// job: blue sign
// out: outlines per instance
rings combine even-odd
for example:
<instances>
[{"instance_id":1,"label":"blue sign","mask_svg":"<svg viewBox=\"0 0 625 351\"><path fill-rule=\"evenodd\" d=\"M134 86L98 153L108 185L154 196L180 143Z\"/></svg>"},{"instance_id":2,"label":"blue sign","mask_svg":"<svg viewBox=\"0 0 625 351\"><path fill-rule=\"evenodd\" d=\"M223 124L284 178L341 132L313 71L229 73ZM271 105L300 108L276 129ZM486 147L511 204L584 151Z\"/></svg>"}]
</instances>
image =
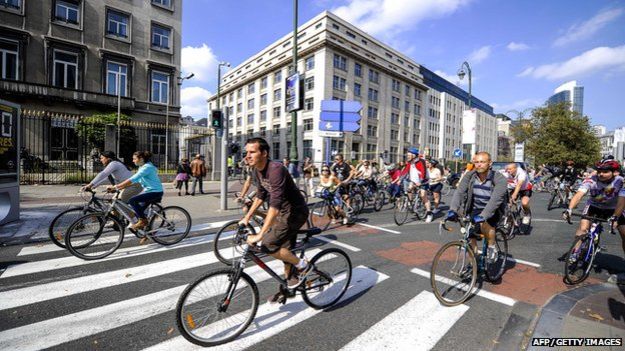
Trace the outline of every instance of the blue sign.
<instances>
[{"instance_id":1,"label":"blue sign","mask_svg":"<svg viewBox=\"0 0 625 351\"><path fill-rule=\"evenodd\" d=\"M342 114L339 112L322 111L320 115L320 121L336 122L340 122L342 119L343 123L348 122L358 123L361 118L360 114L356 113L344 113Z\"/></svg>"},{"instance_id":2,"label":"blue sign","mask_svg":"<svg viewBox=\"0 0 625 351\"><path fill-rule=\"evenodd\" d=\"M321 110L325 112L353 112L358 113L362 108L361 102L356 101L352 101L330 100L321 100Z\"/></svg>"},{"instance_id":3,"label":"blue sign","mask_svg":"<svg viewBox=\"0 0 625 351\"><path fill-rule=\"evenodd\" d=\"M461 158L463 154L461 149L457 148L453 150L453 156L456 158Z\"/></svg>"},{"instance_id":4,"label":"blue sign","mask_svg":"<svg viewBox=\"0 0 625 351\"><path fill-rule=\"evenodd\" d=\"M337 131L350 132L354 132L360 129L360 125L358 123L350 122L343 122L341 127L341 123L336 121L320 121L319 128L320 131Z\"/></svg>"}]
</instances>

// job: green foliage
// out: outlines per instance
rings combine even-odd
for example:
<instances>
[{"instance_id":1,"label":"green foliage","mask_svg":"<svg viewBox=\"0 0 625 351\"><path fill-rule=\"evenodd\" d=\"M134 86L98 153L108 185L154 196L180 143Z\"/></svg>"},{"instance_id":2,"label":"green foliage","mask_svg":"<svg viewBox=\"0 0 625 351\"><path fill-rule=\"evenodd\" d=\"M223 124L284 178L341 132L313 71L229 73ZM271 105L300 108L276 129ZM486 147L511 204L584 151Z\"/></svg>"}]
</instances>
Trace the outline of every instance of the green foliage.
<instances>
[{"instance_id":1,"label":"green foliage","mask_svg":"<svg viewBox=\"0 0 625 351\"><path fill-rule=\"evenodd\" d=\"M78 130L79 137L86 139L90 145L101 147L104 146L106 131L106 125L110 124L117 125L117 113L110 113L108 114L96 114L83 118L80 122L80 126ZM135 134L132 128L128 126L122 126L120 133L121 139L125 144L128 141L133 142L136 138ZM130 117L121 113L120 118L122 122L130 121Z\"/></svg>"},{"instance_id":2,"label":"green foliage","mask_svg":"<svg viewBox=\"0 0 625 351\"><path fill-rule=\"evenodd\" d=\"M517 142L526 142L526 153L536 160L536 164L559 164L567 160L574 160L578 165L583 166L592 164L600 158L600 142L591 127L588 117L580 115L576 112L570 110L570 104L563 103L548 105L534 109L532 119L525 121L513 128L512 133Z\"/></svg>"}]
</instances>

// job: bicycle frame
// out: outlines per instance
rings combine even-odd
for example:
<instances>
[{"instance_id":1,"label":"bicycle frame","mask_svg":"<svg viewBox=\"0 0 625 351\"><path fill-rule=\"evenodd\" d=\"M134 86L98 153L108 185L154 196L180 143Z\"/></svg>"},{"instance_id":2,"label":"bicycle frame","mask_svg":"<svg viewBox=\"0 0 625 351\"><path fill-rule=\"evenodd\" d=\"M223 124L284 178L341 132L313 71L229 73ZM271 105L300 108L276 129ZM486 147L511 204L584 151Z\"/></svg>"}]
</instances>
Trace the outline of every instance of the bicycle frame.
<instances>
[{"instance_id":1,"label":"bicycle frame","mask_svg":"<svg viewBox=\"0 0 625 351\"><path fill-rule=\"evenodd\" d=\"M462 217L458 219L461 228L460 230L463 236L460 240L463 244L465 250L468 248L474 251L478 265L478 272L481 273L485 270L485 258L483 253L487 252L488 245L488 241L485 235L476 232L476 225L471 221L469 217ZM473 248L470 243L471 234L474 234L476 240L483 239L481 255L477 247ZM445 230L450 231L452 230L446 226L446 221L440 224L442 225L439 227Z\"/></svg>"},{"instance_id":2,"label":"bicycle frame","mask_svg":"<svg viewBox=\"0 0 625 351\"><path fill-rule=\"evenodd\" d=\"M114 210L120 214L130 223L132 223L132 218L128 213L135 213L131 206L125 203L119 199L120 192L117 192L108 208L104 212L106 216L110 214ZM158 212L154 211L152 205L152 203L147 209L146 217L148 218L148 223L152 218L153 216L158 215ZM147 231L143 230L146 234L154 232L155 231ZM161 219L166 220L166 218L159 216Z\"/></svg>"}]
</instances>

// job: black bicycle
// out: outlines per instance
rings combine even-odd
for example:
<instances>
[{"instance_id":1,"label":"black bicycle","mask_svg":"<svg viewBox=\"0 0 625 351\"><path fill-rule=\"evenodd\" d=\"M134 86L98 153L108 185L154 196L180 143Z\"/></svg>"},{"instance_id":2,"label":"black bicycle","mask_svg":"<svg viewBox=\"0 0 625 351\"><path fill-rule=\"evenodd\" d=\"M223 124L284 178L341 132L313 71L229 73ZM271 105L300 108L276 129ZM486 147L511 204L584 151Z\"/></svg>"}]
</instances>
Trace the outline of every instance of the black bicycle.
<instances>
[{"instance_id":1,"label":"black bicycle","mask_svg":"<svg viewBox=\"0 0 625 351\"><path fill-rule=\"evenodd\" d=\"M244 270L247 262L252 261L280 283L282 293L287 294L301 293L304 301L313 308L322 309L337 303L348 288L351 279L352 269L351 261L345 252L337 248L329 248L318 253L309 261L310 271L302 283L295 289L289 289L286 281L270 268L259 257L260 249L256 246L251 247L245 243L250 232L244 227L239 227L236 234L237 244L244 248L243 256L230 268L218 269L202 275L184 290L177 303L176 316L177 327L183 336L192 343L206 347L214 346L230 342L243 333L254 319L258 309L259 299L257 284ZM305 238L297 244L294 250L301 249L299 259L305 258L305 251L312 236L322 232L317 228L297 231L301 234L305 234Z\"/></svg>"},{"instance_id":2,"label":"black bicycle","mask_svg":"<svg viewBox=\"0 0 625 351\"><path fill-rule=\"evenodd\" d=\"M70 208L58 214L51 222L48 228L48 233L51 240L54 244L62 248L66 248L65 243L65 235L70 226L78 219L87 214L102 211L107 207L105 203L107 200L96 196L96 194L92 189L87 189L80 193L81 196L85 202L84 205ZM88 193L91 197L86 197Z\"/></svg>"}]
</instances>

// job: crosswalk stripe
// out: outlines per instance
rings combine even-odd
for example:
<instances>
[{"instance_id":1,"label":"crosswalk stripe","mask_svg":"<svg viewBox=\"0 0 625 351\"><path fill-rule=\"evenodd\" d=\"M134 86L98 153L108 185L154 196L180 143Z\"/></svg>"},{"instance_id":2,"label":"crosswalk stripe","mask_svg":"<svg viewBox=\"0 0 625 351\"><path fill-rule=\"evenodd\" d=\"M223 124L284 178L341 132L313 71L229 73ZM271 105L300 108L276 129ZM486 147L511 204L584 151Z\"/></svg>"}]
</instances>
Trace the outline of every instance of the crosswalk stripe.
<instances>
[{"instance_id":1,"label":"crosswalk stripe","mask_svg":"<svg viewBox=\"0 0 625 351\"><path fill-rule=\"evenodd\" d=\"M362 251L359 248L340 242L337 240L328 238L328 237L321 235L320 235L313 237L315 238L325 242L333 244L344 248L354 252L357 252Z\"/></svg>"},{"instance_id":2,"label":"crosswalk stripe","mask_svg":"<svg viewBox=\"0 0 625 351\"><path fill-rule=\"evenodd\" d=\"M514 306L517 301L511 298L474 287L472 293L479 296L510 306ZM454 286L458 286L459 282L445 277L438 277L437 275L436 280L446 284ZM417 268L412 268L411 272L424 277L430 280L430 272Z\"/></svg>"},{"instance_id":3,"label":"crosswalk stripe","mask_svg":"<svg viewBox=\"0 0 625 351\"><path fill-rule=\"evenodd\" d=\"M245 332L235 340L229 343L213 347L210 350L242 350L252 346L316 315L322 311L311 308L302 300L301 295L288 301L285 306L266 303L260 306L256 315L255 320ZM352 279L349 287L342 299L346 300L366 290L387 279L387 275L363 266L358 266L352 270ZM146 349L150 351L163 350L200 350L204 348L189 343L181 335L172 339Z\"/></svg>"},{"instance_id":4,"label":"crosswalk stripe","mask_svg":"<svg viewBox=\"0 0 625 351\"><path fill-rule=\"evenodd\" d=\"M361 350L365 349L372 350L388 349L393 350L430 350L464 314L469 308L466 304L453 307L446 307L441 305L433 294L427 291L422 291L418 295L373 326L342 348L341 351Z\"/></svg>"},{"instance_id":5,"label":"crosswalk stripe","mask_svg":"<svg viewBox=\"0 0 625 351\"><path fill-rule=\"evenodd\" d=\"M0 350L38 350L50 347L122 326L148 318L174 309L179 296L187 285L187 284L173 288L111 304L31 324L0 332ZM245 270L255 282L259 283L272 278L262 268L255 266ZM277 259L266 263L270 268L277 272L284 264Z\"/></svg>"},{"instance_id":6,"label":"crosswalk stripe","mask_svg":"<svg viewBox=\"0 0 625 351\"><path fill-rule=\"evenodd\" d=\"M370 228L388 232L394 234L402 234L402 233L398 231L385 228L380 226L376 226L363 223L358 223L358 225L364 226Z\"/></svg>"},{"instance_id":7,"label":"crosswalk stripe","mask_svg":"<svg viewBox=\"0 0 625 351\"><path fill-rule=\"evenodd\" d=\"M0 292L0 310L8 309L58 298L133 282L158 276L202 266L213 264L219 262L214 254L210 252L183 257L140 266L60 281L37 285L30 287ZM306 256L310 258L322 250L313 249L306 252ZM228 250L224 252L224 256L232 256L232 251Z\"/></svg>"}]
</instances>

